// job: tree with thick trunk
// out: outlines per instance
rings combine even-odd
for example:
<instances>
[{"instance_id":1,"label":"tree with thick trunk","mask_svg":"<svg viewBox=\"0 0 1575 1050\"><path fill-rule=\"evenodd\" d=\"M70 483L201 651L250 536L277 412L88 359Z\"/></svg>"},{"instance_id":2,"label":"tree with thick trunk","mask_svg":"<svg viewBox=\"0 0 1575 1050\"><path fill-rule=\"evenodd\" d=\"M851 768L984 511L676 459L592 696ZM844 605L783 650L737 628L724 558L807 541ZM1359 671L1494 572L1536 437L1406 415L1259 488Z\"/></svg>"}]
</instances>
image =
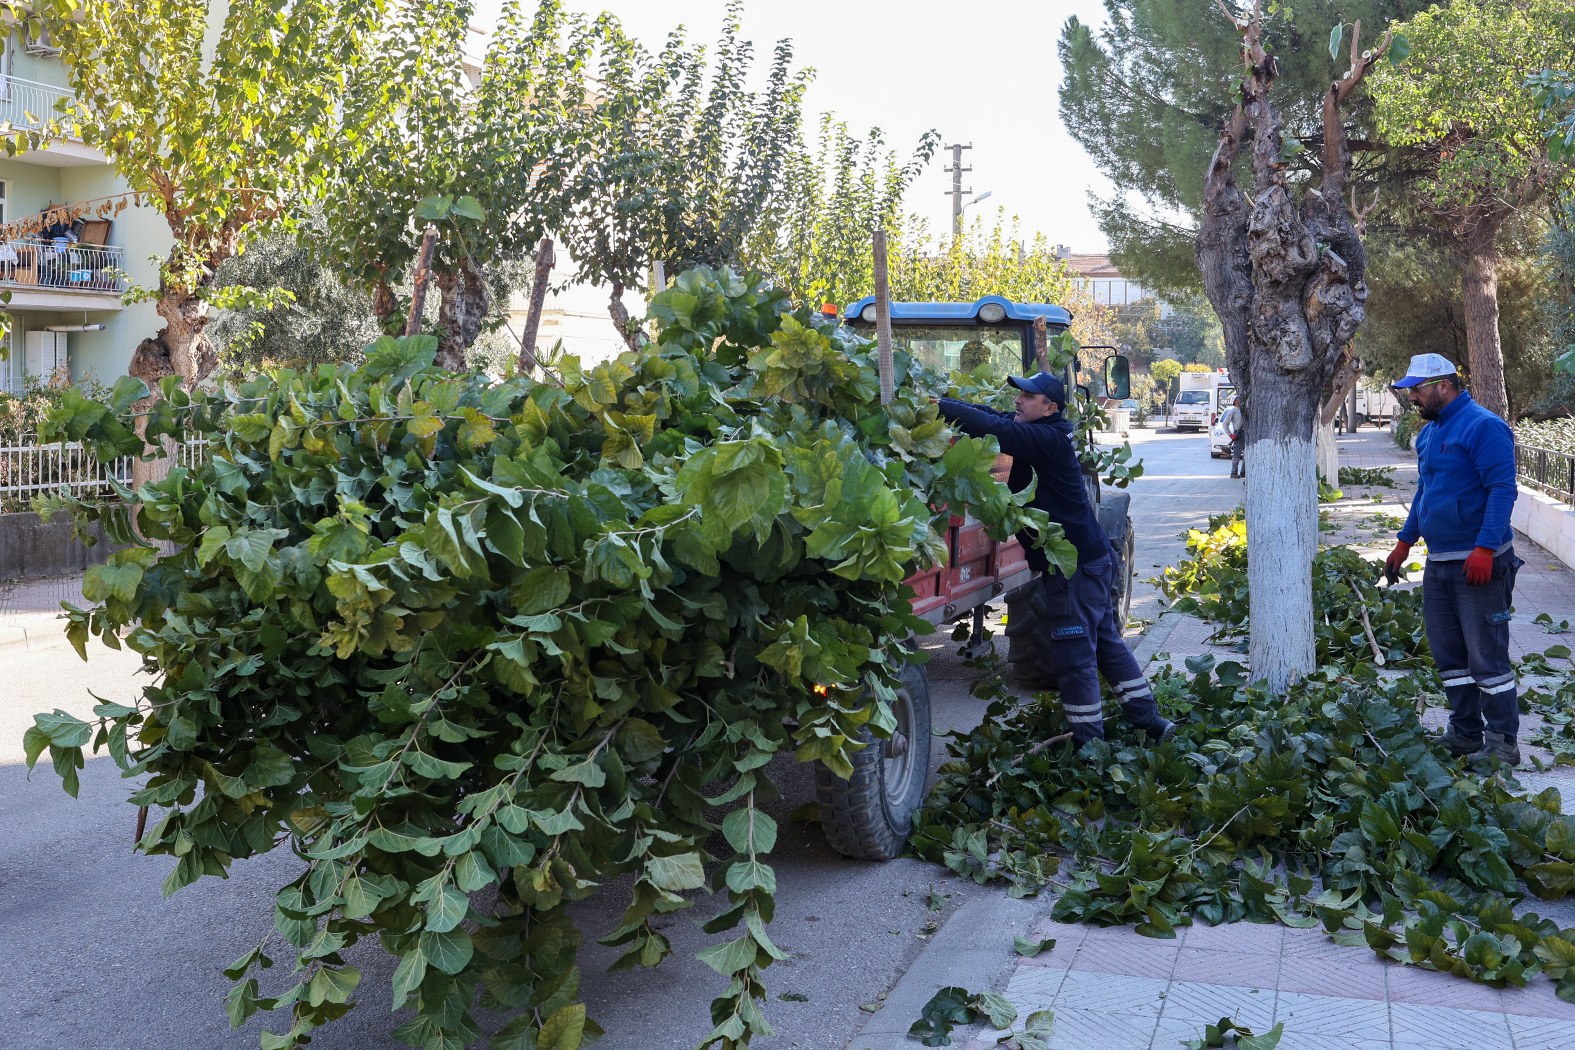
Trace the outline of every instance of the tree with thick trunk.
<instances>
[{"instance_id":1,"label":"tree with thick trunk","mask_svg":"<svg viewBox=\"0 0 1575 1050\"><path fill-rule=\"evenodd\" d=\"M135 202L157 209L167 220L174 244L162 265L154 302L164 326L137 346L130 372L147 380L175 374L187 388L201 382L218 362L207 329L211 306L227 301L212 279L220 264L244 250L247 241L285 222L294 204L358 138L357 120L382 120L388 111L345 112L339 105L339 83L359 66L363 46L383 15L381 0L297 0L286 17L269 0L234 0L223 6L203 4L141 5L114 0L35 0L28 17L60 47L76 103L37 131L14 131L12 141L22 149L46 148L50 140L66 134L102 151L127 183Z\"/></svg>"},{"instance_id":2,"label":"tree with thick trunk","mask_svg":"<svg viewBox=\"0 0 1575 1050\"><path fill-rule=\"evenodd\" d=\"M1469 383L1475 400L1508 420L1498 296L1500 238L1509 222L1536 202L1570 185L1575 157L1552 158L1543 148L1550 123L1526 80L1545 69L1575 67L1575 5L1566 0L1457 0L1431 8L1394 27L1408 40L1411 52L1408 62L1375 75L1372 89L1379 129L1388 141L1411 149L1413 164L1419 163L1414 189L1433 221L1448 231L1459 255Z\"/></svg>"},{"instance_id":3,"label":"tree with thick trunk","mask_svg":"<svg viewBox=\"0 0 1575 1050\"><path fill-rule=\"evenodd\" d=\"M1297 197L1288 178L1282 120L1270 94L1276 75L1276 59L1262 46L1262 0L1245 20L1226 10L1241 31L1246 71L1239 102L1207 170L1196 256L1208 295L1221 320L1230 368L1245 401L1250 625L1249 659L1253 675L1280 693L1315 668L1311 567L1318 540L1314 429L1322 399L1341 356L1363 318L1366 295L1364 250L1345 202L1350 157L1339 113L1342 105L1388 46L1363 54L1353 37L1350 70L1324 93L1322 133L1322 183ZM1236 180L1236 163L1242 147L1250 149L1251 201Z\"/></svg>"}]
</instances>

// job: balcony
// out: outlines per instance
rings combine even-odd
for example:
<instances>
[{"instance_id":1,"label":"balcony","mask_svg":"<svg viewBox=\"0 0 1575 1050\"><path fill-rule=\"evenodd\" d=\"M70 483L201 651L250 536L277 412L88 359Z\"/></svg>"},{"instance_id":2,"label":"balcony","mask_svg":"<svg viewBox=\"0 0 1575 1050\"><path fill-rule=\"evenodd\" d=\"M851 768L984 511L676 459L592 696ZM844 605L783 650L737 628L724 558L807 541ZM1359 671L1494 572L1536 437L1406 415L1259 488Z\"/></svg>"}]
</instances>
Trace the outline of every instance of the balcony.
<instances>
[{"instance_id":1,"label":"balcony","mask_svg":"<svg viewBox=\"0 0 1575 1050\"><path fill-rule=\"evenodd\" d=\"M6 125L19 130L38 130L61 115L61 107L70 105L74 100L74 93L66 88L15 77L0 76L0 126ZM57 167L83 166L107 163L100 150L82 144L73 123L64 135L53 140L46 149L20 153L16 159L29 163Z\"/></svg>"},{"instance_id":2,"label":"balcony","mask_svg":"<svg viewBox=\"0 0 1575 1050\"><path fill-rule=\"evenodd\" d=\"M112 308L119 309L118 297L127 287L124 271L124 249L118 245L68 244L62 241L33 237L0 241L0 287L13 291L13 306L45 307L54 304L77 309L83 296L114 301Z\"/></svg>"},{"instance_id":3,"label":"balcony","mask_svg":"<svg viewBox=\"0 0 1575 1050\"><path fill-rule=\"evenodd\" d=\"M68 89L14 77L0 77L0 119L19 129L40 129L50 120L60 115L60 105L74 102L74 93Z\"/></svg>"}]
</instances>

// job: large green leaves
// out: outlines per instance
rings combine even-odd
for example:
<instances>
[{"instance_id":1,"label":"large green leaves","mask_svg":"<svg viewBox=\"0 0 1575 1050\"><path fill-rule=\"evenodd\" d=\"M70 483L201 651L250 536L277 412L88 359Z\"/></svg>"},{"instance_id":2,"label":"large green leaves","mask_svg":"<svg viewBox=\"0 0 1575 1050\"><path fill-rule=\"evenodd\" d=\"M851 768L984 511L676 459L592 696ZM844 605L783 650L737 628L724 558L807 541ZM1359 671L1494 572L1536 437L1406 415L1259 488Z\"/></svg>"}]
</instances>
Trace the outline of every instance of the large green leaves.
<instances>
[{"instance_id":1,"label":"large green leaves","mask_svg":"<svg viewBox=\"0 0 1575 1050\"><path fill-rule=\"evenodd\" d=\"M264 998L253 985L261 955L235 968L232 1014L289 1010L288 1046L345 1012L354 985L336 958L370 934L394 952L393 998L415 1012L399 1035L426 1046L464 1045L477 1024L452 991L485 983L487 999L527 1013L505 1025L501 1045L577 1046L597 1033L580 1005L570 904L625 875L633 887L624 921L608 937L629 964L656 964L669 949L653 921L708 888L729 894L703 959L724 975L715 1040L736 1047L764 1028L762 971L784 955L769 937L777 824L754 804L767 762L786 750L846 772L864 726L891 732L890 698L913 620L902 580L946 557L944 504L962 501L999 536L1035 520L996 480L982 442L951 444L928 395L944 382L899 355L907 385L883 407L869 346L800 314L784 319L781 295L732 273L685 273L656 345L589 368L564 361L561 386L435 371L431 338L386 338L368 347L365 365L273 374L207 394L168 389L150 429L205 439L210 456L135 493L138 526L167 546L128 545L87 577L89 609L71 613L73 637L130 646L162 673L134 700L99 706L96 724L41 714L23 743L31 765L46 754L71 791L88 746L102 747L139 783L131 800L161 811L140 847L174 858L171 891L286 843L307 869L277 894L273 925L306 961L295 988ZM102 405L56 423L102 455L120 447L126 422ZM127 509L74 503L79 522L118 524ZM718 808L726 856L708 855Z\"/></svg>"}]
</instances>

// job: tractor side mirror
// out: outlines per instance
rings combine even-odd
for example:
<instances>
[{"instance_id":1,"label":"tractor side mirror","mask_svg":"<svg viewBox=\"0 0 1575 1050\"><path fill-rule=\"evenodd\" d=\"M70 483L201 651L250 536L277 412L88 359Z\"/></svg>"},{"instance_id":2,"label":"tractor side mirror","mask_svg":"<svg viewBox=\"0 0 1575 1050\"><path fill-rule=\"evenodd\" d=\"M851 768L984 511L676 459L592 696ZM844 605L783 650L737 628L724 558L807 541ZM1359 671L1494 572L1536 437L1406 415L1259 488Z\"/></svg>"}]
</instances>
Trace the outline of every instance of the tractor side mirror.
<instances>
[{"instance_id":1,"label":"tractor side mirror","mask_svg":"<svg viewBox=\"0 0 1575 1050\"><path fill-rule=\"evenodd\" d=\"M1126 356L1117 354L1106 359L1104 367L1104 380L1107 396L1117 400L1127 399L1130 395L1130 364Z\"/></svg>"}]
</instances>

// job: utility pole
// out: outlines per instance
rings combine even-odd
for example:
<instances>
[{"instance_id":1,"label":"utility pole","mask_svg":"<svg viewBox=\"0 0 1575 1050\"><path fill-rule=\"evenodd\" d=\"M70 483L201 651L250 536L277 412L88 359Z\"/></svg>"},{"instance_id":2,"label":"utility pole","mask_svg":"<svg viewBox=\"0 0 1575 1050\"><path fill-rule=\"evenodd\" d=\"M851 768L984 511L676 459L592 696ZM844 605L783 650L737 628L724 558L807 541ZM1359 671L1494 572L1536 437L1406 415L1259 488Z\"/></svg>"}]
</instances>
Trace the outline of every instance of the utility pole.
<instances>
[{"instance_id":1,"label":"utility pole","mask_svg":"<svg viewBox=\"0 0 1575 1050\"><path fill-rule=\"evenodd\" d=\"M953 175L953 188L945 193L952 198L952 230L954 239L960 236L962 229L962 218L965 195L972 193L972 189L961 186L963 173L972 171L971 166L964 167L962 163L962 151L972 149L972 144L949 144L944 147L952 152L954 162L943 170Z\"/></svg>"}]
</instances>

